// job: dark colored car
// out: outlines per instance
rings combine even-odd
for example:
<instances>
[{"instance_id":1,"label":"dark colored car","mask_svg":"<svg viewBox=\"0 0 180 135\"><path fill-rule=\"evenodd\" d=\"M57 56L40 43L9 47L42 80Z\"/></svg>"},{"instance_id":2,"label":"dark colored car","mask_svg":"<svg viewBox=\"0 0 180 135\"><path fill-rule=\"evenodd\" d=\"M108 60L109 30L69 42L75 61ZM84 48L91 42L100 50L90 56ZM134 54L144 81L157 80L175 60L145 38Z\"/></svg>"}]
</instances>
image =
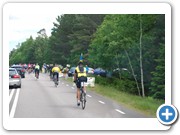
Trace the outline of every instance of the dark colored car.
<instances>
[{"instance_id":1,"label":"dark colored car","mask_svg":"<svg viewBox=\"0 0 180 135\"><path fill-rule=\"evenodd\" d=\"M68 76L71 77L74 75L76 67L71 67L68 73Z\"/></svg>"},{"instance_id":2,"label":"dark colored car","mask_svg":"<svg viewBox=\"0 0 180 135\"><path fill-rule=\"evenodd\" d=\"M95 76L96 75L99 75L105 77L106 77L107 72L103 69L101 68L96 68L94 71Z\"/></svg>"},{"instance_id":3,"label":"dark colored car","mask_svg":"<svg viewBox=\"0 0 180 135\"><path fill-rule=\"evenodd\" d=\"M17 71L20 76L21 74L21 78L25 78L25 68L23 66L19 65L15 65L11 66L11 68L15 68Z\"/></svg>"}]
</instances>

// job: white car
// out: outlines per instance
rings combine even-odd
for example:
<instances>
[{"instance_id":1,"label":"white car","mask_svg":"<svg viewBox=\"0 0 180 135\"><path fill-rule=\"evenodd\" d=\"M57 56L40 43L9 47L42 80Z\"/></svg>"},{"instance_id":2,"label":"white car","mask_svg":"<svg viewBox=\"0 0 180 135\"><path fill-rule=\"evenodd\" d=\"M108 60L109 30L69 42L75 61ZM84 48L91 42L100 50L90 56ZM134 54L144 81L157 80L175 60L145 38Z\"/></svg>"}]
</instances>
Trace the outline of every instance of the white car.
<instances>
[{"instance_id":1,"label":"white car","mask_svg":"<svg viewBox=\"0 0 180 135\"><path fill-rule=\"evenodd\" d=\"M21 76L20 76L15 68L9 68L9 86L16 87L22 88L21 87Z\"/></svg>"},{"instance_id":2,"label":"white car","mask_svg":"<svg viewBox=\"0 0 180 135\"><path fill-rule=\"evenodd\" d=\"M88 73L89 74L94 74L94 69L93 68L89 68Z\"/></svg>"}]
</instances>

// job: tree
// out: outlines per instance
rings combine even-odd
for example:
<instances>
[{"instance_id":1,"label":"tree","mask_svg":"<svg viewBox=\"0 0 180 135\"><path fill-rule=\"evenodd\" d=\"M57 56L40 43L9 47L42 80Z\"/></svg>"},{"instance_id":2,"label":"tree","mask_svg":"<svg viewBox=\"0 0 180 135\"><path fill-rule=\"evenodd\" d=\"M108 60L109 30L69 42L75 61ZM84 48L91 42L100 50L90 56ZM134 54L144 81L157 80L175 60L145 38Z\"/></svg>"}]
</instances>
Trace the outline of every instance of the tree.
<instances>
[{"instance_id":1,"label":"tree","mask_svg":"<svg viewBox=\"0 0 180 135\"><path fill-rule=\"evenodd\" d=\"M68 57L70 53L71 47L69 43L70 42L71 42L68 36L71 34L72 34L73 24L74 26L75 15L65 15L67 14L59 16L56 19L56 21L58 22L54 23L54 27L53 27L50 39L50 43L51 57L51 61L54 63L59 63L63 65L66 65L68 61Z\"/></svg>"},{"instance_id":2,"label":"tree","mask_svg":"<svg viewBox=\"0 0 180 135\"><path fill-rule=\"evenodd\" d=\"M164 20L164 15L149 15L107 15L101 26L98 29L90 46L89 54L90 54L89 60L96 66L102 67L107 70L113 70L109 67L118 68L127 68L131 73L136 83L137 87L137 92L144 97L146 92L148 96L149 88L150 84L151 72L155 70L156 63L155 59L157 59L159 52L159 48L158 44L165 42L161 40L164 35L164 27L165 29ZM140 94L139 83L141 84L141 92ZM121 76L121 74L118 75ZM144 85L145 82L145 87Z\"/></svg>"},{"instance_id":3,"label":"tree","mask_svg":"<svg viewBox=\"0 0 180 135\"><path fill-rule=\"evenodd\" d=\"M86 59L87 61L88 51L89 45L93 36L94 33L103 20L104 15L93 15L75 14L77 15L71 14L66 14L61 16L60 16L56 19L58 23L54 23L54 27L52 32L52 36L50 37L50 41L53 60L55 60L57 57L60 64L66 65L67 63L72 64L77 64L80 54L83 53L84 59Z\"/></svg>"},{"instance_id":4,"label":"tree","mask_svg":"<svg viewBox=\"0 0 180 135\"><path fill-rule=\"evenodd\" d=\"M10 53L10 64L12 64L17 63L15 64L24 63L37 63L44 64L42 63L47 61L46 60L47 56L46 58L48 52L46 51L48 47L48 38L38 37L34 40L32 37L31 35L30 38L29 38L25 41L20 44L18 48L13 50L14 51Z\"/></svg>"},{"instance_id":5,"label":"tree","mask_svg":"<svg viewBox=\"0 0 180 135\"><path fill-rule=\"evenodd\" d=\"M150 90L151 88L151 93L152 97L153 97L157 99L165 99L165 46L164 44L160 44L160 53L159 58L155 60L158 63L155 69L155 71L151 72L152 76L153 76L152 78L151 85Z\"/></svg>"},{"instance_id":6,"label":"tree","mask_svg":"<svg viewBox=\"0 0 180 135\"><path fill-rule=\"evenodd\" d=\"M140 57L140 64L141 78L141 84L142 88L141 86L142 90L142 96L145 97L144 86L144 79L143 70L142 57L142 40L143 30L143 26L141 25L143 25L141 14L139 20L140 28L140 32L139 43Z\"/></svg>"},{"instance_id":7,"label":"tree","mask_svg":"<svg viewBox=\"0 0 180 135\"><path fill-rule=\"evenodd\" d=\"M46 55L47 57L47 52L46 51L48 47L48 38L40 37L40 36L36 38L34 44L35 52L34 50L35 61L34 62L39 64L42 65L43 63L47 63L47 62L46 58L47 59Z\"/></svg>"},{"instance_id":8,"label":"tree","mask_svg":"<svg viewBox=\"0 0 180 135\"><path fill-rule=\"evenodd\" d=\"M132 63L127 50L132 46L135 41L133 40L137 34L137 28L135 26L136 22L137 24L137 19L132 15L107 15L103 23L96 33L95 38L92 42L91 46L90 54L94 56L95 57L90 58L91 62L94 62L94 58L96 62L95 64L98 66L105 68L106 70L113 71L112 67L115 69L121 69L122 67L127 66L131 68L132 74L135 79L136 82L139 95L140 95L138 83L135 75ZM119 77L121 80L121 75L119 70ZM130 61L128 66L126 61ZM126 56L128 57L123 57Z\"/></svg>"}]
</instances>

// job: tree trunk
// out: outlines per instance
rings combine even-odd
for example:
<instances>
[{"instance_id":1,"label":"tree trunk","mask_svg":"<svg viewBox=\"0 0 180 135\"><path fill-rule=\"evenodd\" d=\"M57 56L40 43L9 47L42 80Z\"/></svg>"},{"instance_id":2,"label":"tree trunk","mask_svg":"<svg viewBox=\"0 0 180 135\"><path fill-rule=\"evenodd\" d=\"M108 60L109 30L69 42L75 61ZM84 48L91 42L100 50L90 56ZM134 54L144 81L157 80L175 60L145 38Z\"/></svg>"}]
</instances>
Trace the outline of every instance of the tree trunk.
<instances>
[{"instance_id":1,"label":"tree trunk","mask_svg":"<svg viewBox=\"0 0 180 135\"><path fill-rule=\"evenodd\" d=\"M130 67L131 67L132 74L135 80L138 92L139 96L141 96L139 87L138 82L136 78L136 74L135 76L133 68L131 62L131 61L129 57L128 52L127 53L126 49L124 49L128 59Z\"/></svg>"},{"instance_id":2,"label":"tree trunk","mask_svg":"<svg viewBox=\"0 0 180 135\"><path fill-rule=\"evenodd\" d=\"M121 81L121 75L120 71L121 73L120 68L118 58L118 54L117 52L115 56L116 60L116 64L119 70L118 71L119 78Z\"/></svg>"},{"instance_id":3,"label":"tree trunk","mask_svg":"<svg viewBox=\"0 0 180 135\"><path fill-rule=\"evenodd\" d=\"M140 36L139 40L140 48L140 66L141 76L141 80L142 92L142 96L145 97L144 86L143 72L142 58L142 19L140 14Z\"/></svg>"}]
</instances>

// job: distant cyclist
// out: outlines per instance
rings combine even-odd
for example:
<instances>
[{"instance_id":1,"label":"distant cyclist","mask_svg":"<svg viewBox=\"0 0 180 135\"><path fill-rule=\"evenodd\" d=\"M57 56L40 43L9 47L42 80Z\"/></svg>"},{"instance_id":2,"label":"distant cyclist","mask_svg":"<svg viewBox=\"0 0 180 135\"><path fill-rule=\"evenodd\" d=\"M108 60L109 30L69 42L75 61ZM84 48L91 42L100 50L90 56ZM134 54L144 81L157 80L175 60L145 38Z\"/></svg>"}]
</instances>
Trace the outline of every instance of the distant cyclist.
<instances>
[{"instance_id":1,"label":"distant cyclist","mask_svg":"<svg viewBox=\"0 0 180 135\"><path fill-rule=\"evenodd\" d=\"M81 82L87 82L87 76L86 69L83 65L83 61L81 60L80 60L77 67L76 66L74 77L74 82L76 82L77 90L76 94L77 102L78 107L80 104L80 92ZM86 94L85 86L83 89Z\"/></svg>"},{"instance_id":2,"label":"distant cyclist","mask_svg":"<svg viewBox=\"0 0 180 135\"><path fill-rule=\"evenodd\" d=\"M59 81L59 77L60 69L58 65L56 63L55 65L52 69L53 79L56 74L57 76L57 81Z\"/></svg>"},{"instance_id":3,"label":"distant cyclist","mask_svg":"<svg viewBox=\"0 0 180 135\"><path fill-rule=\"evenodd\" d=\"M38 63L36 63L35 68L35 78L37 73L38 74L37 78L38 80L39 76L40 66L39 67Z\"/></svg>"},{"instance_id":4,"label":"distant cyclist","mask_svg":"<svg viewBox=\"0 0 180 135\"><path fill-rule=\"evenodd\" d=\"M53 64L50 64L49 69L50 75L49 73L50 76L50 78L51 80L53 75L52 70L53 66L54 68Z\"/></svg>"}]
</instances>

